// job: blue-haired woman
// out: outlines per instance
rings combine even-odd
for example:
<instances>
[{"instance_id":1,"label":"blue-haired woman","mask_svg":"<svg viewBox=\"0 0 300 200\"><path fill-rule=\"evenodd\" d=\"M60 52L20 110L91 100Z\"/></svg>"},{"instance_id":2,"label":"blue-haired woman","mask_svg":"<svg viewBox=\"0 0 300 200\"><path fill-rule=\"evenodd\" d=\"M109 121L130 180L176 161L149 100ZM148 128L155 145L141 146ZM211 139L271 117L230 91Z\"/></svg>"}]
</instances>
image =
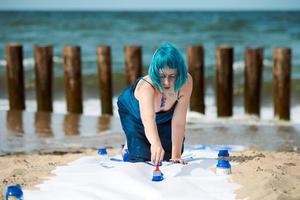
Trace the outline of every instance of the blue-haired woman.
<instances>
[{"instance_id":1,"label":"blue-haired woman","mask_svg":"<svg viewBox=\"0 0 300 200\"><path fill-rule=\"evenodd\" d=\"M152 161L155 165L164 160L185 164L185 161L180 157L183 151L183 147L185 132L186 116L191 95L193 82L191 77L188 73L183 57L176 47L168 43L164 43L155 51L148 71L148 75L137 79L135 83L123 91L118 100L119 113L122 126L126 136L127 144L124 148L128 148L129 155L131 162L148 161Z\"/></svg>"}]
</instances>

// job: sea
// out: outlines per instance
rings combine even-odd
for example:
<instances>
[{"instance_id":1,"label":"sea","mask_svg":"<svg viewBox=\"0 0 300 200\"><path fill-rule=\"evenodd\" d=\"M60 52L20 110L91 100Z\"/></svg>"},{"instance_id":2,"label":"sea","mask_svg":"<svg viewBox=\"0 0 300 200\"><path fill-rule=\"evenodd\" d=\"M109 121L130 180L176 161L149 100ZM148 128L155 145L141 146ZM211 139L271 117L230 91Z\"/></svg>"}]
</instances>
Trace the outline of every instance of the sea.
<instances>
[{"instance_id":1,"label":"sea","mask_svg":"<svg viewBox=\"0 0 300 200\"><path fill-rule=\"evenodd\" d=\"M83 94L84 98L84 113L88 115L99 115L99 109L93 109L99 102L99 96L96 54L97 45L105 44L110 46L112 50L113 88L113 93L116 98L125 87L124 70L124 47L130 45L142 45L143 74L146 74L154 49L164 42L170 42L179 48L186 59L186 46L191 45L203 45L205 52L205 102L207 113L215 112L215 94L216 48L225 44L234 46L234 105L235 113L243 112L244 76L244 49L248 47L264 47L262 96L261 101L263 113L261 117L273 118L272 80L273 50L277 47L287 47L292 49L291 116L292 120L300 121L292 110L299 110L300 102L300 11L291 12L285 11L245 11L241 12L235 11L149 11L145 12L137 11L91 11L40 11L0 11L0 109L8 109L8 97L6 73L5 46L11 43L18 43L23 44L26 97L27 110L36 111L35 83L33 49L33 45L53 45L54 50L53 91L55 106L54 111L60 113L65 113L65 97L63 85L63 63L62 50L65 45L80 45L82 54Z\"/></svg>"}]
</instances>

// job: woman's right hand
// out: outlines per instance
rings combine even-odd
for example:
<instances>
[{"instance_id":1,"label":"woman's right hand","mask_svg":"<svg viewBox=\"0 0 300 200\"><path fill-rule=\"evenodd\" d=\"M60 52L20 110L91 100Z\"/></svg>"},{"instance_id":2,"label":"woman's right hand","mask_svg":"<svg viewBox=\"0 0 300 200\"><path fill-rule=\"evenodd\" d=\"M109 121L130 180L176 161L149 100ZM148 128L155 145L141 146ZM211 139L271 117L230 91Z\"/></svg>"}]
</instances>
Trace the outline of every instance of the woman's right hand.
<instances>
[{"instance_id":1,"label":"woman's right hand","mask_svg":"<svg viewBox=\"0 0 300 200\"><path fill-rule=\"evenodd\" d=\"M154 143L156 144L151 144L151 162L156 165L157 165L162 161L164 157L164 153L165 153L163 148L161 144L162 143Z\"/></svg>"}]
</instances>

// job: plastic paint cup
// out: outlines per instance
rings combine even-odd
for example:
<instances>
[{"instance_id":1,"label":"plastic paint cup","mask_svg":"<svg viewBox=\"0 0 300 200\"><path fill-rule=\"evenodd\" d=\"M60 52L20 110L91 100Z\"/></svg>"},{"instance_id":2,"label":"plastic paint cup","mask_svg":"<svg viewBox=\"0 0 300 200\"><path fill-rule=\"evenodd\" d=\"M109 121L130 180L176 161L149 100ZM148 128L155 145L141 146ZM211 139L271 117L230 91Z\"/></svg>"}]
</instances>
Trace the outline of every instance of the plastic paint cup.
<instances>
[{"instance_id":1,"label":"plastic paint cup","mask_svg":"<svg viewBox=\"0 0 300 200\"><path fill-rule=\"evenodd\" d=\"M216 174L219 175L227 175L231 174L231 166L228 160L218 160L218 162L216 166Z\"/></svg>"},{"instance_id":2,"label":"plastic paint cup","mask_svg":"<svg viewBox=\"0 0 300 200\"><path fill-rule=\"evenodd\" d=\"M6 200L23 200L23 194L21 186L18 184L16 185L14 185L8 186L6 194Z\"/></svg>"}]
</instances>

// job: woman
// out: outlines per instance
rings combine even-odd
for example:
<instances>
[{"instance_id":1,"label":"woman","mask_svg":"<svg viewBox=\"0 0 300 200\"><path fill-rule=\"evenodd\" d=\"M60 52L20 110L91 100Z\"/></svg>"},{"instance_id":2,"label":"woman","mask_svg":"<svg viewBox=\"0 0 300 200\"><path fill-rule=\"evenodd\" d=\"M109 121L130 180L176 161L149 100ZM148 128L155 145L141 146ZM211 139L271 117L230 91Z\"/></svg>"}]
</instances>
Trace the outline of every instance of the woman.
<instances>
[{"instance_id":1,"label":"woman","mask_svg":"<svg viewBox=\"0 0 300 200\"><path fill-rule=\"evenodd\" d=\"M138 79L135 83L123 91L118 100L118 105L120 118L124 132L125 132L130 160L134 162L151 160L154 164L158 164L161 160L170 160L174 162L185 164L185 161L180 157L183 151L186 117L191 94L193 81L191 76L187 73L187 69L182 56L178 50L172 44L164 43L158 48L154 54L149 68L148 75Z\"/></svg>"}]
</instances>

